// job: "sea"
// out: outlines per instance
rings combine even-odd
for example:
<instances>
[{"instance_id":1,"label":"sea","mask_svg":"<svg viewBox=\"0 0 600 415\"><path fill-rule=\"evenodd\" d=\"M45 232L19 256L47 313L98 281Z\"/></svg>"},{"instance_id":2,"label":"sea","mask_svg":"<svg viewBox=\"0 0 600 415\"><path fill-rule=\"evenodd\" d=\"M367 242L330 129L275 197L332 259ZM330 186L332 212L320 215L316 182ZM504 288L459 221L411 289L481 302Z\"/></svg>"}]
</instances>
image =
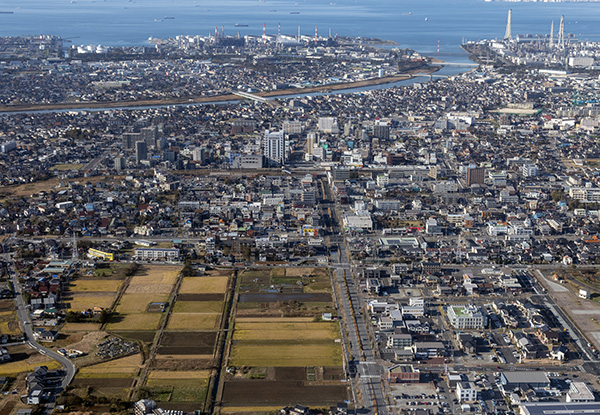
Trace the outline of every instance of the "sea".
<instances>
[{"instance_id":1,"label":"sea","mask_svg":"<svg viewBox=\"0 0 600 415\"><path fill-rule=\"evenodd\" d=\"M473 0L226 0L0 0L0 36L14 36L47 34L60 36L75 45L97 45L116 46L149 45L148 38L173 38L179 35L209 35L216 30L227 35L262 35L264 25L267 34L277 34L279 24L282 34L295 35L299 32L303 35L335 36L372 37L395 41L400 48L407 48L448 61L467 62L467 56L459 47L464 41L471 40L502 38L505 32L508 10L512 8L512 34L548 34L553 20L556 34L560 19L564 15L565 33L572 33L576 39L600 41L600 27L598 23L600 13L600 3L558 3L508 2Z\"/></svg>"}]
</instances>

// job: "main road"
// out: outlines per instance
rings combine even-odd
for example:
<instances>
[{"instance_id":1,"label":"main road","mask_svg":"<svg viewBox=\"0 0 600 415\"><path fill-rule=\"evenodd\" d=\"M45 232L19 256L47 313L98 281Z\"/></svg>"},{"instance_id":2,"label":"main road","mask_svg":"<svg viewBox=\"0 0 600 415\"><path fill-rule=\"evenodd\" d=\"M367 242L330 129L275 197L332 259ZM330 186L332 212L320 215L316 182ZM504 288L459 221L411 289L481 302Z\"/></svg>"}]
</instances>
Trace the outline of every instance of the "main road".
<instances>
[{"instance_id":1,"label":"main road","mask_svg":"<svg viewBox=\"0 0 600 415\"><path fill-rule=\"evenodd\" d=\"M11 281L13 285L15 293L15 299L17 315L22 327L28 345L42 354L60 363L65 371L65 376L62 382L62 387L63 391L72 381L76 370L74 364L67 358L59 354L54 351L43 346L36 342L33 335L33 331L29 315L29 313L23 300L21 287L15 271L11 269L10 274Z\"/></svg>"},{"instance_id":2,"label":"main road","mask_svg":"<svg viewBox=\"0 0 600 415\"><path fill-rule=\"evenodd\" d=\"M349 354L348 359L354 362L357 370L358 384L363 406L363 413L369 413L379 415L385 415L389 413L382 384L383 368L376 362L375 353L372 347L369 331L362 308L362 302L353 277L348 248L345 236L341 231L340 220L342 218L338 202L333 204L325 203L333 208L327 210L332 214L329 218L330 229L333 235L329 237L329 247L336 249L337 253L331 255L334 280L340 295L336 296L338 310L342 315L346 328ZM333 199L325 186L323 199L329 200Z\"/></svg>"}]
</instances>

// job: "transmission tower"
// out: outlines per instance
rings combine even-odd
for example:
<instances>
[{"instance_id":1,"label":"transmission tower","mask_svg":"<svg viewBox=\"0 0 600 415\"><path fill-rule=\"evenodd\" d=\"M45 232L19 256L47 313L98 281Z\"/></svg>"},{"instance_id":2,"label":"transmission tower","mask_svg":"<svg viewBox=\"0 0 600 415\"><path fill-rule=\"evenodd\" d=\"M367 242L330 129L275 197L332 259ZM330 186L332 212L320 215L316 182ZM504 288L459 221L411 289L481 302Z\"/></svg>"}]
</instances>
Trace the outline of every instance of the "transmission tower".
<instances>
[{"instance_id":1,"label":"transmission tower","mask_svg":"<svg viewBox=\"0 0 600 415\"><path fill-rule=\"evenodd\" d=\"M512 40L512 9L509 9L508 13L508 17L505 34L504 39L507 40Z\"/></svg>"},{"instance_id":2,"label":"transmission tower","mask_svg":"<svg viewBox=\"0 0 600 415\"><path fill-rule=\"evenodd\" d=\"M565 47L564 28L564 15L562 15L560 21L558 35L557 43L559 48L563 49Z\"/></svg>"}]
</instances>

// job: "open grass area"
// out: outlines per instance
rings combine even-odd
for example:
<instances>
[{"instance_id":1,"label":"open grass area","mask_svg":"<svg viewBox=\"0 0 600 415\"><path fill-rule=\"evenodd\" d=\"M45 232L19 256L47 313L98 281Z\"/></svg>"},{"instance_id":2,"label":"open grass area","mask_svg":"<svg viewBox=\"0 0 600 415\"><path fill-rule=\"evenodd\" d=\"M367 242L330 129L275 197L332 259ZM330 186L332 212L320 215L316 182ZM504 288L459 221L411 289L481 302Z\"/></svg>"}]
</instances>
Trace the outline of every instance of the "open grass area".
<instances>
[{"instance_id":1,"label":"open grass area","mask_svg":"<svg viewBox=\"0 0 600 415\"><path fill-rule=\"evenodd\" d=\"M61 367L59 363L53 360L47 360L33 363L28 359L20 361L4 363L0 365L0 376L14 376L20 373L30 372L34 370L36 366L46 366L50 369L57 369Z\"/></svg>"},{"instance_id":2,"label":"open grass area","mask_svg":"<svg viewBox=\"0 0 600 415\"><path fill-rule=\"evenodd\" d=\"M136 313L144 313L146 310L149 303L154 302L164 302L168 300L168 294L127 294L127 293L122 296L116 311L123 314Z\"/></svg>"},{"instance_id":3,"label":"open grass area","mask_svg":"<svg viewBox=\"0 0 600 415\"><path fill-rule=\"evenodd\" d=\"M220 314L214 313L172 313L169 322L167 326L167 330L189 330L193 331L198 330L211 330L216 329L217 324Z\"/></svg>"},{"instance_id":4,"label":"open grass area","mask_svg":"<svg viewBox=\"0 0 600 415\"><path fill-rule=\"evenodd\" d=\"M21 329L15 311L5 311L0 313L0 333L3 334L15 335L21 333Z\"/></svg>"},{"instance_id":5,"label":"open grass area","mask_svg":"<svg viewBox=\"0 0 600 415\"><path fill-rule=\"evenodd\" d=\"M75 292L117 292L122 283L121 281L117 280L84 280L80 279L71 283L69 287L70 291Z\"/></svg>"},{"instance_id":6,"label":"open grass area","mask_svg":"<svg viewBox=\"0 0 600 415\"><path fill-rule=\"evenodd\" d=\"M273 322L269 323L236 323L234 335L234 340L277 340L300 341L304 342L308 340L333 340L340 337L339 328L337 323L330 322L300 323Z\"/></svg>"},{"instance_id":7,"label":"open grass area","mask_svg":"<svg viewBox=\"0 0 600 415\"><path fill-rule=\"evenodd\" d=\"M208 379L148 379L146 386L150 391L152 397L159 396L158 401L179 402L205 402L207 391Z\"/></svg>"},{"instance_id":8,"label":"open grass area","mask_svg":"<svg viewBox=\"0 0 600 415\"><path fill-rule=\"evenodd\" d=\"M342 365L342 358L341 347L333 342L322 344L291 344L271 342L239 342L233 346L230 358L229 364L235 366L249 366L253 367L262 366L290 367L303 366L338 366Z\"/></svg>"},{"instance_id":9,"label":"open grass area","mask_svg":"<svg viewBox=\"0 0 600 415\"><path fill-rule=\"evenodd\" d=\"M162 314L156 313L141 313L135 314L119 314L111 318L111 321L107 324L106 329L107 331L132 330L154 330L158 329Z\"/></svg>"},{"instance_id":10,"label":"open grass area","mask_svg":"<svg viewBox=\"0 0 600 415\"><path fill-rule=\"evenodd\" d=\"M82 293L72 293L72 299L66 299L65 302L69 304L68 310L81 311L86 310L91 308L96 307L108 308L112 306L114 299L115 301L116 294L91 293L92 292L87 293L82 292Z\"/></svg>"},{"instance_id":11,"label":"open grass area","mask_svg":"<svg viewBox=\"0 0 600 415\"><path fill-rule=\"evenodd\" d=\"M209 370L189 371L174 371L152 370L149 375L149 379L208 379L210 374Z\"/></svg>"},{"instance_id":12,"label":"open grass area","mask_svg":"<svg viewBox=\"0 0 600 415\"><path fill-rule=\"evenodd\" d=\"M203 293L207 294L220 293L225 293L227 289L228 277L211 277L205 276L203 277L186 277L184 278L179 292L184 294L189 293Z\"/></svg>"},{"instance_id":13,"label":"open grass area","mask_svg":"<svg viewBox=\"0 0 600 415\"><path fill-rule=\"evenodd\" d=\"M94 377L97 375L102 375L106 378L108 374L112 375L107 377L120 377L118 376L112 376L116 374L122 375L135 376L141 367L142 365L142 354L137 354L85 367L80 369L77 376L84 375L90 377Z\"/></svg>"},{"instance_id":14,"label":"open grass area","mask_svg":"<svg viewBox=\"0 0 600 415\"><path fill-rule=\"evenodd\" d=\"M174 304L173 311L177 313L221 313L223 309L223 302L217 301L179 301Z\"/></svg>"}]
</instances>

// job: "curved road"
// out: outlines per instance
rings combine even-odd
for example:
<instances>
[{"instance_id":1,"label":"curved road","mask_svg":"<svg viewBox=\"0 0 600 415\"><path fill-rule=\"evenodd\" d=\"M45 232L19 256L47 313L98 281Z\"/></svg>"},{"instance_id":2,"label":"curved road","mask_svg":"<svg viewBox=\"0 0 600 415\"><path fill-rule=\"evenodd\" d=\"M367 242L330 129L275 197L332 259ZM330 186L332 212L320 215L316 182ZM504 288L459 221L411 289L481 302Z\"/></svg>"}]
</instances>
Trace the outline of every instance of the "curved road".
<instances>
[{"instance_id":1,"label":"curved road","mask_svg":"<svg viewBox=\"0 0 600 415\"><path fill-rule=\"evenodd\" d=\"M15 292L15 299L17 311L17 315L22 327L27 340L26 341L28 345L42 354L47 356L52 359L59 362L63 367L66 373L62 383L62 388L63 390L70 384L74 377L76 369L73 363L67 358L54 351L42 346L34 340L33 331L30 320L28 311L25 306L22 296L21 288L15 272L11 269L11 279Z\"/></svg>"}]
</instances>

